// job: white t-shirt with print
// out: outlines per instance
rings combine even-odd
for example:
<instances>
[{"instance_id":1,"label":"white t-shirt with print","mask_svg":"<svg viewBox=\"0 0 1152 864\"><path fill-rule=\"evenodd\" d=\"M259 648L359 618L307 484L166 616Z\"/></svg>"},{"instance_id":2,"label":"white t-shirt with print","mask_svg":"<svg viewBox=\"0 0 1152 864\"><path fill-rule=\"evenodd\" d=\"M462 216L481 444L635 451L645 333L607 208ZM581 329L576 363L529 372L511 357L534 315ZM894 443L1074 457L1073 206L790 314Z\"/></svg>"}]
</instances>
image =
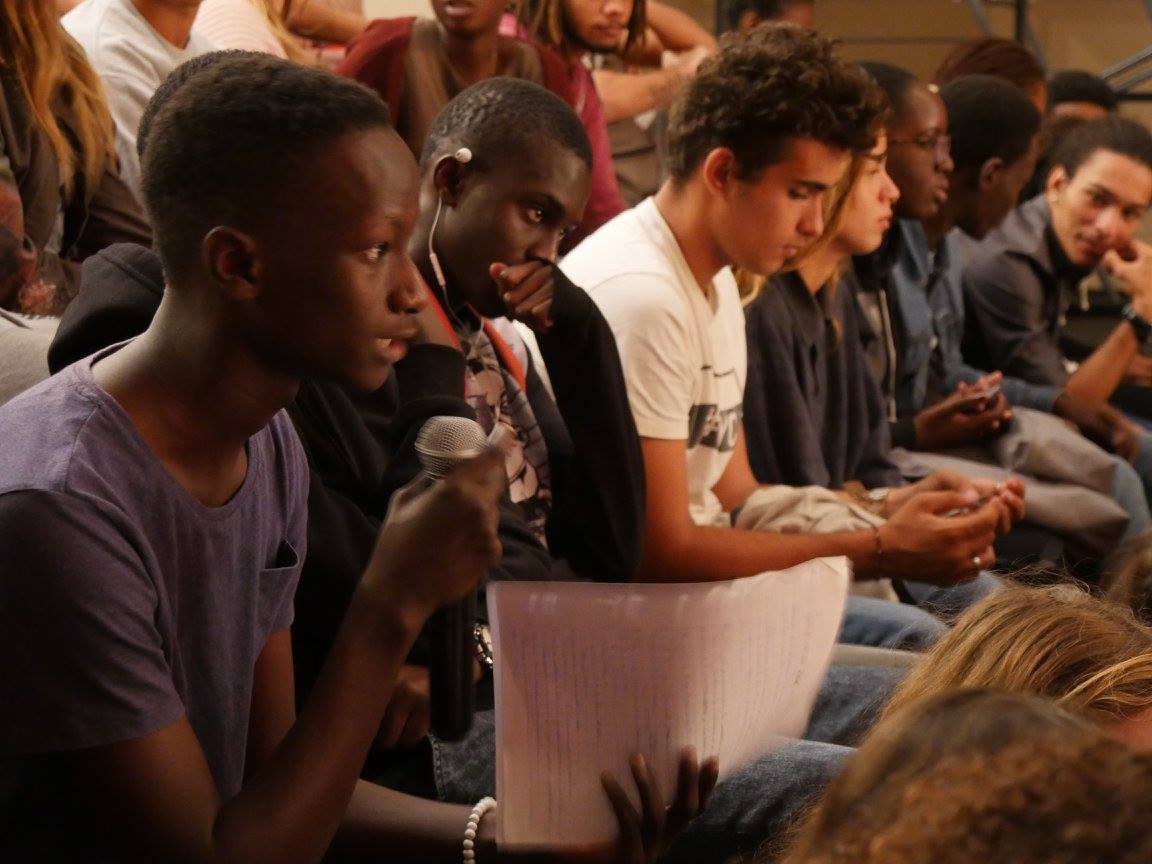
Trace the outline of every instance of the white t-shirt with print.
<instances>
[{"instance_id":1,"label":"white t-shirt with print","mask_svg":"<svg viewBox=\"0 0 1152 864\"><path fill-rule=\"evenodd\" d=\"M724 510L711 490L723 473L734 451L741 414L747 362L744 318L734 277L729 269L722 270L704 290L694 278L672 232L651 197L603 226L563 259L561 267L571 280L589 292L613 330L622 362L632 411L640 437L685 441L690 513L696 524L713 524Z\"/></svg>"},{"instance_id":2,"label":"white t-shirt with print","mask_svg":"<svg viewBox=\"0 0 1152 864\"><path fill-rule=\"evenodd\" d=\"M102 79L109 107L115 126L115 143L122 179L134 192L139 193L140 167L136 149L138 126L148 101L167 75L185 61L214 50L213 44L193 30L187 44L182 47L173 45L161 36L138 11L130 0L85 0L61 18L62 25L84 50L90 64Z\"/></svg>"}]
</instances>

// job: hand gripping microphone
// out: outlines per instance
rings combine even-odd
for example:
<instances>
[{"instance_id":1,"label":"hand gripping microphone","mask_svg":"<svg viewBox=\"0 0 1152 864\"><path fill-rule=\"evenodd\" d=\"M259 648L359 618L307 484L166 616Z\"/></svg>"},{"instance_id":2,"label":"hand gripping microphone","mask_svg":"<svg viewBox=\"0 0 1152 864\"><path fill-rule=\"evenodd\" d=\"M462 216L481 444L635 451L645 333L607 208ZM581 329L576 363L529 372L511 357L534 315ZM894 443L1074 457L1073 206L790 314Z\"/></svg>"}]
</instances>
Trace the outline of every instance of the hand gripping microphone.
<instances>
[{"instance_id":1,"label":"hand gripping microphone","mask_svg":"<svg viewBox=\"0 0 1152 864\"><path fill-rule=\"evenodd\" d=\"M431 728L438 738L447 741L458 741L464 737L471 725L475 702L473 663L475 656L473 629L476 621L476 595L473 590L466 598L441 608L429 620L427 627L430 646L430 696ZM418 459L426 475L433 481L441 480L455 465L481 454L487 448L487 439L481 427L471 419L452 416L436 416L427 420L419 431L415 444Z\"/></svg>"}]
</instances>

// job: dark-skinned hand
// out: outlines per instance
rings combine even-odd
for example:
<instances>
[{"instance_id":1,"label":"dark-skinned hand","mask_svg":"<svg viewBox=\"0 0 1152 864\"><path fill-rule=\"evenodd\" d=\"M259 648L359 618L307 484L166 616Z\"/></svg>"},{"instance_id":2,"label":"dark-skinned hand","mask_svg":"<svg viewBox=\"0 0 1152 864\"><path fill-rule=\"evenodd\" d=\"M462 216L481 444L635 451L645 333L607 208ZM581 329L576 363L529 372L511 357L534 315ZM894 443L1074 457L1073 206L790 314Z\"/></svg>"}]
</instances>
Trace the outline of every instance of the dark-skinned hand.
<instances>
[{"instance_id":1,"label":"dark-skinned hand","mask_svg":"<svg viewBox=\"0 0 1152 864\"><path fill-rule=\"evenodd\" d=\"M620 783L607 771L600 778L620 826L620 832L615 842L593 846L558 850L498 850L497 861L518 864L652 864L666 853L681 830L706 808L718 778L719 764L715 756L699 764L694 747L685 747L680 754L676 791L672 804L668 806L643 756L635 755L628 761L641 805L640 813L633 806ZM495 816L491 814L481 822L480 842L489 848L494 846ZM477 861L482 860L482 853L477 853Z\"/></svg>"},{"instance_id":2,"label":"dark-skinned hand","mask_svg":"<svg viewBox=\"0 0 1152 864\"><path fill-rule=\"evenodd\" d=\"M535 260L511 266L500 263L491 264L489 270L491 277L496 283L508 318L522 322L538 335L546 333L552 327L551 308L554 292L554 282L553 278L554 264L539 260Z\"/></svg>"},{"instance_id":3,"label":"dark-skinned hand","mask_svg":"<svg viewBox=\"0 0 1152 864\"><path fill-rule=\"evenodd\" d=\"M999 373L994 373L973 384L960 384L955 392L940 402L919 412L914 419L918 449L936 451L983 441L1005 431L1012 416L1011 407L1003 393L997 392L988 399L972 401L971 394L980 392L999 382L1003 376Z\"/></svg>"},{"instance_id":4,"label":"dark-skinned hand","mask_svg":"<svg viewBox=\"0 0 1152 864\"><path fill-rule=\"evenodd\" d=\"M441 481L431 484L421 475L393 495L372 556L360 585L393 609L422 623L437 609L471 593L501 555L501 545L497 533L499 502L506 483L503 453L491 449L454 467ZM453 531L445 532L444 525L456 526Z\"/></svg>"}]
</instances>

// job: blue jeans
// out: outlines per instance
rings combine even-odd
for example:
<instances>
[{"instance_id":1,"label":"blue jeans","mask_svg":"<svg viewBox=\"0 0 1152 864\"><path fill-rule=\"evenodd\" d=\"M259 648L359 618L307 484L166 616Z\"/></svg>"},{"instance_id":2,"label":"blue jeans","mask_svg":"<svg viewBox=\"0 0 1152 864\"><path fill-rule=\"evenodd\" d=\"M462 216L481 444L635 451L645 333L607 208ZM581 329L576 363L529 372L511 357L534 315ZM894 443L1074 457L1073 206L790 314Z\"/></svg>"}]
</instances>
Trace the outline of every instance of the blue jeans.
<instances>
[{"instance_id":1,"label":"blue jeans","mask_svg":"<svg viewBox=\"0 0 1152 864\"><path fill-rule=\"evenodd\" d=\"M1138 436L1138 450L1132 466L1141 481L1145 496L1146 503L1152 508L1152 433L1145 428ZM1128 510L1132 512L1124 502L1117 496L1117 501ZM1136 420L1140 418L1129 418Z\"/></svg>"},{"instance_id":2,"label":"blue jeans","mask_svg":"<svg viewBox=\"0 0 1152 864\"><path fill-rule=\"evenodd\" d=\"M806 739L774 752L730 774L718 785L709 809L685 829L666 860L718 864L735 854L752 853L766 841L777 839L823 791L852 752L851 746L865 733L904 674L902 669L833 666L829 670L813 711ZM443 801L472 804L486 795L495 795L495 731L493 711L477 712L472 729L464 740L453 744L432 739L433 760L438 794Z\"/></svg>"},{"instance_id":3,"label":"blue jeans","mask_svg":"<svg viewBox=\"0 0 1152 864\"><path fill-rule=\"evenodd\" d=\"M1002 583L996 576L982 571L974 580L949 587L939 587L923 583L905 581L904 585L916 601L916 606L863 597L849 596L838 641L849 644L920 651L926 650L948 630L947 621L953 621L969 607L998 589Z\"/></svg>"},{"instance_id":4,"label":"blue jeans","mask_svg":"<svg viewBox=\"0 0 1152 864\"><path fill-rule=\"evenodd\" d=\"M948 631L948 626L927 611L912 605L866 597L849 595L838 641L847 644L918 651L926 650Z\"/></svg>"}]
</instances>

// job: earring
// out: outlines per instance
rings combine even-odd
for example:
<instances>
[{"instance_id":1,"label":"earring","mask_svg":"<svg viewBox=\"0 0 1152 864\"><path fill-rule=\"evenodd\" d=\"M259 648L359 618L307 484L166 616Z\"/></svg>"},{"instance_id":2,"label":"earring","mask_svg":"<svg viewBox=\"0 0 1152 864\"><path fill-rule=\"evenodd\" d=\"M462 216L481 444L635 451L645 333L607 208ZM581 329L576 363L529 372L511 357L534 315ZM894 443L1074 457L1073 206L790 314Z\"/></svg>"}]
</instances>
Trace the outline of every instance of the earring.
<instances>
[{"instance_id":1,"label":"earring","mask_svg":"<svg viewBox=\"0 0 1152 864\"><path fill-rule=\"evenodd\" d=\"M460 147L454 154L454 159L462 165L467 164L472 160L473 156L472 151L466 147Z\"/></svg>"}]
</instances>

